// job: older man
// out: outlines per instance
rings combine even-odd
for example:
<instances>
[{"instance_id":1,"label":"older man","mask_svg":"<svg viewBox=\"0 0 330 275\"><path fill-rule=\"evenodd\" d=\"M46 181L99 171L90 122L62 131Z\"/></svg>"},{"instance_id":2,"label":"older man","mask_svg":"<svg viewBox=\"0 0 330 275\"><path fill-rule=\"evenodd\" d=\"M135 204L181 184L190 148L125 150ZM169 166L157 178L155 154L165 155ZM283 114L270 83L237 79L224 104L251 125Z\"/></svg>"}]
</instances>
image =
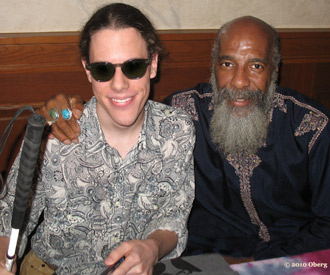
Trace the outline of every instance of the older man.
<instances>
[{"instance_id":1,"label":"older man","mask_svg":"<svg viewBox=\"0 0 330 275\"><path fill-rule=\"evenodd\" d=\"M330 206L329 202L330 188L330 141L329 111L318 103L295 91L282 88L276 84L280 59L279 41L277 32L265 22L253 17L241 17L226 24L219 30L213 53L213 68L210 84L200 84L193 88L173 94L166 99L166 103L186 110L194 120L197 139L194 153L195 161L196 195L188 226L189 237L185 255L215 252L234 257L247 257L251 259L261 259L295 254L322 249L330 248ZM64 128L60 138L65 141L63 133L68 131Z\"/></svg>"},{"instance_id":2,"label":"older man","mask_svg":"<svg viewBox=\"0 0 330 275\"><path fill-rule=\"evenodd\" d=\"M189 221L189 239L186 254L195 254L209 252L218 252L232 256L244 256L259 259L296 254L330 247L330 205L328 201L330 190L329 111L310 99L294 91L276 86L277 75L280 58L278 35L268 24L254 17L243 17L229 22L220 29L213 52L213 70L210 84L200 84L194 88L171 95L166 101L173 106L184 108L194 119L197 130L197 142L195 152L196 197Z\"/></svg>"}]
</instances>

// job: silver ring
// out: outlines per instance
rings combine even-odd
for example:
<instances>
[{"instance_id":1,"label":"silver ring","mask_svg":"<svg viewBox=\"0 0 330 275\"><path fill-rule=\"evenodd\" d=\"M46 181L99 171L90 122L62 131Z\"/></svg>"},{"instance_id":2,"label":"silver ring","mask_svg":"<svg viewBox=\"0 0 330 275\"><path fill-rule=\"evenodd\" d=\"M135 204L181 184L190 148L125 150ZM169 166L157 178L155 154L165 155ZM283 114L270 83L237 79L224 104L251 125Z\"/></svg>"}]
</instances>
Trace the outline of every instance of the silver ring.
<instances>
[{"instance_id":1,"label":"silver ring","mask_svg":"<svg viewBox=\"0 0 330 275\"><path fill-rule=\"evenodd\" d=\"M65 120L67 120L71 119L72 115L72 111L68 108L67 109L63 109L62 111L62 115Z\"/></svg>"}]
</instances>

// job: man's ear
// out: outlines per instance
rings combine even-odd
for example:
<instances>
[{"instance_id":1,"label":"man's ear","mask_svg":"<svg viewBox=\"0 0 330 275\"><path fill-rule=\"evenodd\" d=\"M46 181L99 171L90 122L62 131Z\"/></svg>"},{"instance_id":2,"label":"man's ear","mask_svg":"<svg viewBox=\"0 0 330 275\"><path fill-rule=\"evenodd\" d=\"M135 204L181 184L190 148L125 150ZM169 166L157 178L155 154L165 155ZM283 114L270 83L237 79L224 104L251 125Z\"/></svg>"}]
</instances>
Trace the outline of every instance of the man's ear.
<instances>
[{"instance_id":1,"label":"man's ear","mask_svg":"<svg viewBox=\"0 0 330 275\"><path fill-rule=\"evenodd\" d=\"M90 71L86 69L87 61L85 59L81 59L82 64L84 69L87 76L88 81L91 82L92 82L92 77Z\"/></svg>"},{"instance_id":2,"label":"man's ear","mask_svg":"<svg viewBox=\"0 0 330 275\"><path fill-rule=\"evenodd\" d=\"M158 62L158 53L155 53L152 58L151 62L150 66L151 65L150 75L150 79L155 78L157 74Z\"/></svg>"}]
</instances>

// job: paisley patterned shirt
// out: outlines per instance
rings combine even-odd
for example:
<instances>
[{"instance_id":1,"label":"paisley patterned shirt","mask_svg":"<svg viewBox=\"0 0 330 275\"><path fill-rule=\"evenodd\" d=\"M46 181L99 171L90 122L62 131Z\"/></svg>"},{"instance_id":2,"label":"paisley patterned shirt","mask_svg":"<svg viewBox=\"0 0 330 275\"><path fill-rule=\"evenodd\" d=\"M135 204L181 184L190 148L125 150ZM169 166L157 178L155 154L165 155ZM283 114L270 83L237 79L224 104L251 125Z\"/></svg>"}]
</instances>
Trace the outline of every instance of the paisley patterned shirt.
<instances>
[{"instance_id":1,"label":"paisley patterned shirt","mask_svg":"<svg viewBox=\"0 0 330 275\"><path fill-rule=\"evenodd\" d=\"M21 255L24 249L28 236L37 225L39 217L44 213L44 218L32 239L32 249L42 260L57 267L66 262L78 263L104 260L114 248L124 241L135 239L145 239L149 234L158 229L171 230L178 234L178 245L166 258L179 256L185 247L187 236L186 222L194 197L193 151L195 140L194 126L189 116L184 112L156 102L148 101L145 107L145 120L137 143L123 160L117 150L108 145L98 122L96 112L96 100L94 96L86 105L80 122L81 132L79 144L64 145L57 140L48 140L38 181L34 186L33 200L20 246ZM12 205L13 201L18 167L18 156L8 178L8 194L0 203L1 218L0 227L1 235L9 235Z\"/></svg>"}]
</instances>

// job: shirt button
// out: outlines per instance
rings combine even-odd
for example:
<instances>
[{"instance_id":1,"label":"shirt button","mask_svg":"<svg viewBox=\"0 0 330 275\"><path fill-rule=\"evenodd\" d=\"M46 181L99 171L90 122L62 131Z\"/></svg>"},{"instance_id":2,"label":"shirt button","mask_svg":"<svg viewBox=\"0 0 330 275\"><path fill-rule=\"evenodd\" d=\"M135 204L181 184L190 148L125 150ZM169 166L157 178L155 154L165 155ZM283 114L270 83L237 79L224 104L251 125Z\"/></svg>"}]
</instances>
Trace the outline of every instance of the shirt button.
<instances>
[{"instance_id":1,"label":"shirt button","mask_svg":"<svg viewBox=\"0 0 330 275\"><path fill-rule=\"evenodd\" d=\"M164 109L166 110L164 112L166 116L169 116L171 113L172 112L168 109Z\"/></svg>"},{"instance_id":2,"label":"shirt button","mask_svg":"<svg viewBox=\"0 0 330 275\"><path fill-rule=\"evenodd\" d=\"M118 217L115 217L114 221L115 219L115 222L119 223L122 222L122 217L120 216L116 216Z\"/></svg>"}]
</instances>

